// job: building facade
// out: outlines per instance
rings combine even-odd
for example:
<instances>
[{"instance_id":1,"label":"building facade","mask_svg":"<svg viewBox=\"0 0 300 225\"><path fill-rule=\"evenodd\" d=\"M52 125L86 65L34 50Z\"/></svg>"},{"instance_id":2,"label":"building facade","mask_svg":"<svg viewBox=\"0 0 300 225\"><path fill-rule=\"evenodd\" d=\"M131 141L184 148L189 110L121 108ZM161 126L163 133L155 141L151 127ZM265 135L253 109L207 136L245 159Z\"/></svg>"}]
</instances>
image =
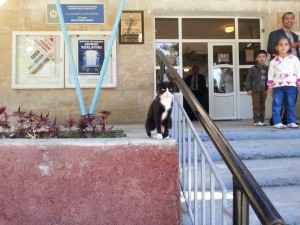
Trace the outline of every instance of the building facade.
<instances>
[{"instance_id":1,"label":"building facade","mask_svg":"<svg viewBox=\"0 0 300 225\"><path fill-rule=\"evenodd\" d=\"M299 14L300 2L291 0L205 0L201 1L191 0L182 1L168 0L163 1L155 0L144 1L134 0L126 0L124 11L143 11L143 43L125 43L118 32L115 41L113 64L109 66L108 72L115 77L114 85L101 88L94 113L104 110L113 111L109 122L116 123L137 123L144 122L149 105L154 97L157 78L160 74L156 51L161 50L167 55L181 76L185 76L189 74L193 65L199 65L201 73L207 76L207 85L209 92L209 100L210 116L214 119L252 119L252 107L250 97L246 95L243 85L247 70L254 62L253 55L257 49L266 49L268 35L270 31L277 29L281 26L281 17L284 12L291 11L295 13L296 17L293 30L299 32ZM9 112L17 111L19 106L25 111L32 111L38 114L50 112L50 117L55 118L62 124L70 114L76 116L82 113L76 90L73 85L69 86L65 78L71 73L66 69L69 63L67 56L60 63L62 80L57 87L49 87L53 77L35 79L35 85L14 85L18 80L18 70L23 61L22 57L16 56L16 52L21 55L24 48L21 42L14 42L15 32L38 32L49 35L60 33L62 29L60 24L47 23L47 8L49 4L55 4L55 1L7 0L0 8L0 86L1 105L6 105ZM80 0L75 2L65 0L61 4L104 4L104 22L100 24L67 24L67 31L73 34L76 43L81 43L76 38L78 34L85 35L109 32L112 31L116 17L121 1L100 1L92 0L88 2ZM95 87L83 86L81 90L85 107L88 113L95 93ZM271 113L271 97L267 98L267 119ZM68 55L62 42L59 49L63 49L61 56ZM232 29L227 26L232 26L234 31L227 33L225 29ZM24 75L22 82L26 83L28 76ZM45 86L39 85L43 81ZM106 37L107 44L110 39Z\"/></svg>"}]
</instances>

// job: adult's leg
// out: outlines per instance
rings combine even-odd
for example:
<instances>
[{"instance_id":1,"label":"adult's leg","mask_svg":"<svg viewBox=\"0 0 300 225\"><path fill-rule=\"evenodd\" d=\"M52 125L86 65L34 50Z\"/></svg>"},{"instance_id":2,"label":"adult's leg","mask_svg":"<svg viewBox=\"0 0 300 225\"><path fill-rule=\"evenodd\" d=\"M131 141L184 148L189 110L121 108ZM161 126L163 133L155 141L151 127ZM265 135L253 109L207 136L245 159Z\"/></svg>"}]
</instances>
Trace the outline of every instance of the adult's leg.
<instances>
[{"instance_id":1,"label":"adult's leg","mask_svg":"<svg viewBox=\"0 0 300 225\"><path fill-rule=\"evenodd\" d=\"M273 88L273 98L272 109L272 113L273 121L274 125L280 123L281 123L281 114L280 114L282 107L282 103L284 91L283 87L276 87L278 88Z\"/></svg>"},{"instance_id":2,"label":"adult's leg","mask_svg":"<svg viewBox=\"0 0 300 225\"><path fill-rule=\"evenodd\" d=\"M185 98L183 99L184 107L184 108L186 112L190 119L190 120L194 120L195 118L195 116L191 108Z\"/></svg>"},{"instance_id":3,"label":"adult's leg","mask_svg":"<svg viewBox=\"0 0 300 225\"><path fill-rule=\"evenodd\" d=\"M209 112L209 106L208 95L203 95L201 98L200 102L206 111L208 114Z\"/></svg>"}]
</instances>

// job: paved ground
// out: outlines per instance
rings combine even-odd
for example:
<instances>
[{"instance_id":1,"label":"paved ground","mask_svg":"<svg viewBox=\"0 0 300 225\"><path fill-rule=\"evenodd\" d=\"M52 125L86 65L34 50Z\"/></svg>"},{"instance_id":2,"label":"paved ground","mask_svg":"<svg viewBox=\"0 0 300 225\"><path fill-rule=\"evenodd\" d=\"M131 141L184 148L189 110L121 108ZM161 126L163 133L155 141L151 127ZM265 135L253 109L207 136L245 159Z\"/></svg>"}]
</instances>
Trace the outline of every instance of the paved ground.
<instances>
[{"instance_id":1,"label":"paved ground","mask_svg":"<svg viewBox=\"0 0 300 225\"><path fill-rule=\"evenodd\" d=\"M261 127L253 126L253 121L251 120L230 120L226 121L214 121L214 122L221 132L231 132L242 131L251 133L255 133L259 131L260 134L263 131L270 133L271 131L272 133L280 131L280 132L284 131L284 133L288 134L288 133L300 131L299 129L277 129L270 126L265 126ZM143 138L148 137L145 131L144 124L119 124L114 126L116 127L114 128L119 128L124 130L126 133L128 137L141 138ZM200 132L204 132L204 130L201 124L197 121L193 121L193 123L196 129Z\"/></svg>"}]
</instances>

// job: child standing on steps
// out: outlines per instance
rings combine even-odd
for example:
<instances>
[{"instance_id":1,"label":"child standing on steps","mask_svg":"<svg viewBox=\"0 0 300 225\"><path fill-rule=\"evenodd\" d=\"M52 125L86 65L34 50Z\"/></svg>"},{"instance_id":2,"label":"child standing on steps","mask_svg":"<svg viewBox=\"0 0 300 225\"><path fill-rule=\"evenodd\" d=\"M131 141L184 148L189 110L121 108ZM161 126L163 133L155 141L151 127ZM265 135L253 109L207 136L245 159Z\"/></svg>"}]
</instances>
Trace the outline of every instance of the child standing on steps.
<instances>
[{"instance_id":1,"label":"child standing on steps","mask_svg":"<svg viewBox=\"0 0 300 225\"><path fill-rule=\"evenodd\" d=\"M290 39L282 36L277 39L275 45L275 49L277 50L278 54L270 63L269 67L268 78L267 82L268 86L267 94L270 95L273 91L272 113L274 128L282 129L287 127L290 128L298 128L298 125L296 123L295 101L297 93L300 91L300 66L299 59L295 56L291 54L288 54L291 44ZM287 115L287 126L283 125L281 119L280 113L281 113L283 98L285 98Z\"/></svg>"},{"instance_id":2,"label":"child standing on steps","mask_svg":"<svg viewBox=\"0 0 300 225\"><path fill-rule=\"evenodd\" d=\"M254 126L266 126L265 121L264 123L265 117L265 103L267 95L266 93L267 87L267 80L268 68L265 64L267 57L267 52L264 50L259 50L256 55L256 64L252 67L249 69L248 74L246 80L246 86L247 94L252 97L253 114Z\"/></svg>"}]
</instances>

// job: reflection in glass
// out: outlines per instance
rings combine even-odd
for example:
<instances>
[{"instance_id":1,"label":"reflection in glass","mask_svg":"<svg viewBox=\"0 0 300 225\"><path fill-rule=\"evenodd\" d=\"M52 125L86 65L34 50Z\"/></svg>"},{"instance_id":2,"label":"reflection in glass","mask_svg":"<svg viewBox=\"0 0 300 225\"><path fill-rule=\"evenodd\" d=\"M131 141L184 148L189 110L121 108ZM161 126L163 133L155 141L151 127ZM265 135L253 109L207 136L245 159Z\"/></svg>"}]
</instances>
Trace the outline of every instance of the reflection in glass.
<instances>
[{"instance_id":1,"label":"reflection in glass","mask_svg":"<svg viewBox=\"0 0 300 225\"><path fill-rule=\"evenodd\" d=\"M260 39L260 24L259 19L238 19L238 23L239 31L238 30L239 39Z\"/></svg>"},{"instance_id":2,"label":"reflection in glass","mask_svg":"<svg viewBox=\"0 0 300 225\"><path fill-rule=\"evenodd\" d=\"M178 25L178 19L176 18L156 18L155 21L155 38L158 39L177 39L179 38Z\"/></svg>"},{"instance_id":3,"label":"reflection in glass","mask_svg":"<svg viewBox=\"0 0 300 225\"><path fill-rule=\"evenodd\" d=\"M240 70L240 91L246 91L246 79L249 69L247 68L243 68L241 69Z\"/></svg>"},{"instance_id":4,"label":"reflection in glass","mask_svg":"<svg viewBox=\"0 0 300 225\"><path fill-rule=\"evenodd\" d=\"M233 82L233 68L221 67L220 68L216 68L213 70L214 88L214 92L217 93L231 93L234 91Z\"/></svg>"},{"instance_id":5,"label":"reflection in glass","mask_svg":"<svg viewBox=\"0 0 300 225\"><path fill-rule=\"evenodd\" d=\"M260 51L261 47L260 43L250 42L241 42L243 43L239 43L239 64L242 65L254 65L255 63L255 56L259 49Z\"/></svg>"},{"instance_id":6,"label":"reflection in glass","mask_svg":"<svg viewBox=\"0 0 300 225\"><path fill-rule=\"evenodd\" d=\"M174 66L178 66L179 64L179 47L178 42L163 42L161 43L156 43L156 51L161 51L166 57L170 63ZM156 66L160 66L160 58L157 54L156 57Z\"/></svg>"}]
</instances>

